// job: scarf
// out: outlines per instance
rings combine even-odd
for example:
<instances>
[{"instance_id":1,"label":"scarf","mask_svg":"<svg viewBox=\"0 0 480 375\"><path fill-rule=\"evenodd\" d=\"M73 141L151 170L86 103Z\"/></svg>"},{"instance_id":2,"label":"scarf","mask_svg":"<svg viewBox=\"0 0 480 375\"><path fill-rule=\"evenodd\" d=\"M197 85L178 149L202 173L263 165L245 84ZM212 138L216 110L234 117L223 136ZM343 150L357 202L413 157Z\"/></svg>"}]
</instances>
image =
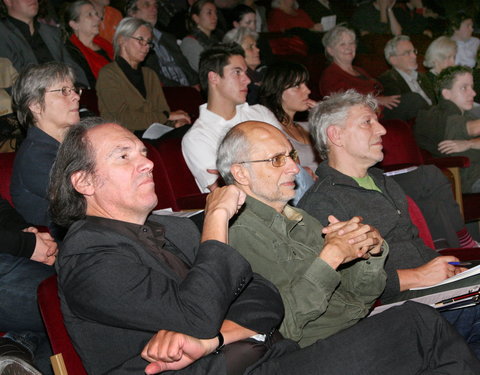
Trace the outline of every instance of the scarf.
<instances>
[{"instance_id":1,"label":"scarf","mask_svg":"<svg viewBox=\"0 0 480 375\"><path fill-rule=\"evenodd\" d=\"M106 52L110 59L110 61L104 57L88 47L83 44L78 38L75 34L72 34L69 39L81 52L85 58L93 74L96 79L98 78L98 74L101 68L106 65L113 60L113 46L106 40L99 36L96 36L93 40L93 42Z\"/></svg>"}]
</instances>

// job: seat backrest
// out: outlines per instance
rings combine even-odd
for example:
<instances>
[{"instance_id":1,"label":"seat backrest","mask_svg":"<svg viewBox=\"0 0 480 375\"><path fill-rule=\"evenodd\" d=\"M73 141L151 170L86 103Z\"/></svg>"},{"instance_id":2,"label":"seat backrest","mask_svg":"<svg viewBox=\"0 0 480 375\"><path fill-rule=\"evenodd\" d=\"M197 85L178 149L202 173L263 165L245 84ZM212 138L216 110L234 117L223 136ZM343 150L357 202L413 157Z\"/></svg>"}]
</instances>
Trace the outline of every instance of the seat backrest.
<instances>
[{"instance_id":1,"label":"seat backrest","mask_svg":"<svg viewBox=\"0 0 480 375\"><path fill-rule=\"evenodd\" d=\"M166 172L177 204L178 210L183 209L200 209L204 208L205 204L206 195L201 192L183 157L181 146L181 138L166 138L159 141L157 145L157 149L164 163Z\"/></svg>"},{"instance_id":2,"label":"seat backrest","mask_svg":"<svg viewBox=\"0 0 480 375\"><path fill-rule=\"evenodd\" d=\"M100 115L99 109L98 106L98 99L96 91L93 87L89 89L83 89L79 104L80 105L80 109L86 109L98 116Z\"/></svg>"},{"instance_id":3,"label":"seat backrest","mask_svg":"<svg viewBox=\"0 0 480 375\"><path fill-rule=\"evenodd\" d=\"M182 110L188 113L191 117L192 123L198 118L199 114L199 106L204 103L204 101L199 91L192 87L183 87L163 87L164 94L171 111Z\"/></svg>"},{"instance_id":4,"label":"seat backrest","mask_svg":"<svg viewBox=\"0 0 480 375\"><path fill-rule=\"evenodd\" d=\"M54 354L62 353L68 373L70 375L87 375L80 358L77 353L72 343L64 324L63 313L62 315L58 294L57 277L54 275L40 283L37 291L38 303L39 307Z\"/></svg>"},{"instance_id":5,"label":"seat backrest","mask_svg":"<svg viewBox=\"0 0 480 375\"><path fill-rule=\"evenodd\" d=\"M7 153L0 153L0 196L9 201L13 205L10 193L10 185L13 168L13 165L15 156L15 152L9 152Z\"/></svg>"},{"instance_id":6,"label":"seat backrest","mask_svg":"<svg viewBox=\"0 0 480 375\"><path fill-rule=\"evenodd\" d=\"M417 228L419 233L419 236L423 241L426 245L432 249L435 249L435 245L426 221L420 209L413 199L408 196L407 197L409 214L412 222Z\"/></svg>"},{"instance_id":7,"label":"seat backrest","mask_svg":"<svg viewBox=\"0 0 480 375\"><path fill-rule=\"evenodd\" d=\"M144 143L147 149L147 157L154 163L153 172L153 176L155 184L155 191L157 196L158 202L155 208L156 209L172 208L172 210L177 211L179 210L166 169L164 162L155 146L144 140Z\"/></svg>"},{"instance_id":8,"label":"seat backrest","mask_svg":"<svg viewBox=\"0 0 480 375\"><path fill-rule=\"evenodd\" d=\"M415 140L411 125L404 121L400 120L381 120L382 125L384 126L387 132L382 138L384 157L383 161L380 163L382 167L387 167L395 165L401 165L405 164L410 165L418 165L425 164L420 149Z\"/></svg>"}]
</instances>

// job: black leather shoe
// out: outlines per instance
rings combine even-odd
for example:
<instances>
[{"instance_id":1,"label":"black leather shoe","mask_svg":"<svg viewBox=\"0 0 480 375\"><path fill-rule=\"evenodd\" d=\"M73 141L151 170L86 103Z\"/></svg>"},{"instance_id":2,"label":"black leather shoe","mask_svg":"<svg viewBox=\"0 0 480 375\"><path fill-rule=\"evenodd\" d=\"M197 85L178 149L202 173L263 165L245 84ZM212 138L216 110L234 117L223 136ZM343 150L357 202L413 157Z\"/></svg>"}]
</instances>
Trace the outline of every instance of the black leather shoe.
<instances>
[{"instance_id":1,"label":"black leather shoe","mask_svg":"<svg viewBox=\"0 0 480 375\"><path fill-rule=\"evenodd\" d=\"M19 344L8 338L0 337L0 375L42 375L39 371L33 367L33 359L31 353L26 348Z\"/></svg>"}]
</instances>

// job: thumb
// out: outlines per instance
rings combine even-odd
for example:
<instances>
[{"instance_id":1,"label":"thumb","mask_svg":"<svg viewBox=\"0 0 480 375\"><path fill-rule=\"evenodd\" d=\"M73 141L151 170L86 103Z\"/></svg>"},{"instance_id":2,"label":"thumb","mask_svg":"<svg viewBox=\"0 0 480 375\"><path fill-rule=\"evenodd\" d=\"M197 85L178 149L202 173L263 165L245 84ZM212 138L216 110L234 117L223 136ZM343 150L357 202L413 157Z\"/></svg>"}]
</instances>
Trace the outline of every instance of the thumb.
<instances>
[{"instance_id":1,"label":"thumb","mask_svg":"<svg viewBox=\"0 0 480 375\"><path fill-rule=\"evenodd\" d=\"M165 362L157 361L155 362L153 362L146 366L145 371L146 374L149 375L153 374L157 374L164 371L168 369L167 367L168 367L166 363Z\"/></svg>"}]
</instances>

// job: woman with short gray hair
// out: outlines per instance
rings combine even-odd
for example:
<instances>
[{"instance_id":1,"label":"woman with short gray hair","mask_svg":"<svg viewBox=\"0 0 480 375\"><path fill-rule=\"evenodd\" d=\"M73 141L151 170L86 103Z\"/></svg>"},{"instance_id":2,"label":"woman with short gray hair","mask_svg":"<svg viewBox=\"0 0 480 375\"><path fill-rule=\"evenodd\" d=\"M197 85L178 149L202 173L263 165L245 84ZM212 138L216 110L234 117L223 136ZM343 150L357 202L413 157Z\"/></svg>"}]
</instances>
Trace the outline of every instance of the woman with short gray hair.
<instances>
[{"instance_id":1,"label":"woman with short gray hair","mask_svg":"<svg viewBox=\"0 0 480 375\"><path fill-rule=\"evenodd\" d=\"M190 116L183 111L171 112L163 92L161 83L156 73L148 67L141 66L152 46L152 28L151 24L138 18L127 17L122 20L117 27L114 37L114 43L115 61L103 67L98 77L96 86L100 115L107 120L118 122L141 136L146 129L153 123L160 123L175 127L179 127L190 123Z\"/></svg>"},{"instance_id":2,"label":"woman with short gray hair","mask_svg":"<svg viewBox=\"0 0 480 375\"><path fill-rule=\"evenodd\" d=\"M49 226L47 192L50 170L56 156L60 144L63 140L67 129L79 121L79 104L81 89L74 87L75 77L72 70L68 65L57 62L50 62L42 65L33 65L21 72L13 87L12 97L17 116L22 126L27 128L27 135L16 154L10 188L11 195L15 207L25 220L34 225Z\"/></svg>"},{"instance_id":3,"label":"woman with short gray hair","mask_svg":"<svg viewBox=\"0 0 480 375\"><path fill-rule=\"evenodd\" d=\"M383 87L381 83L372 77L363 69L352 64L356 54L356 37L354 31L343 26L339 25L327 32L322 39L327 57L332 61L331 65L324 70L319 82L319 88L321 96L327 96L337 92L353 89L363 94L374 94L380 105L384 107L384 110L391 110L399 104L400 100L400 95L386 96L382 95L383 91Z\"/></svg>"}]
</instances>

